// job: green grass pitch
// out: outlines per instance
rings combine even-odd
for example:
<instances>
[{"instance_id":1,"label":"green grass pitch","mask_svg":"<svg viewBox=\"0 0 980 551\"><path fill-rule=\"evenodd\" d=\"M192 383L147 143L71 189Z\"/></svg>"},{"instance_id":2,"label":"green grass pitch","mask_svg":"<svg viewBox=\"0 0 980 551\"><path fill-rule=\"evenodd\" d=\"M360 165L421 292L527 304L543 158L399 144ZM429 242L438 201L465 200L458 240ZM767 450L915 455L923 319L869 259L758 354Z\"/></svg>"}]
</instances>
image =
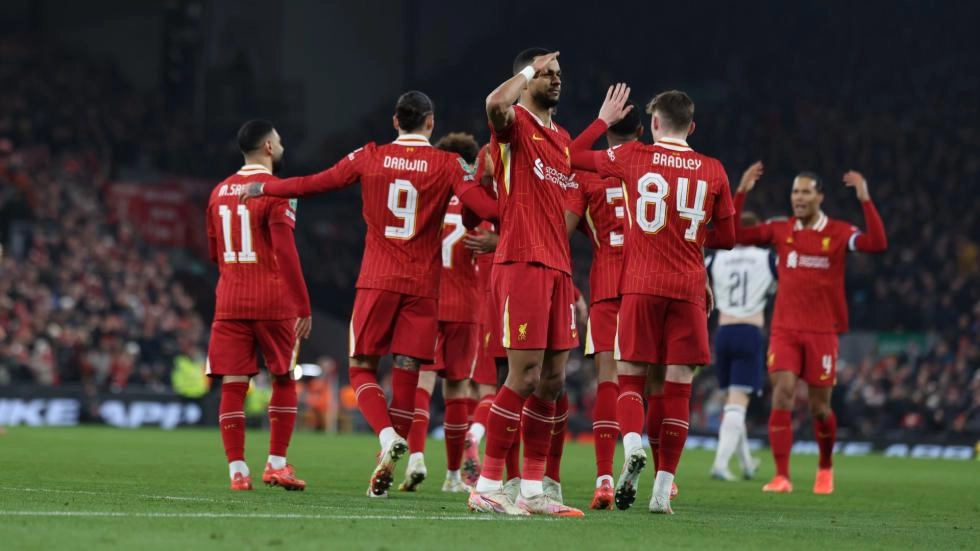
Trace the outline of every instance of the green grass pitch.
<instances>
[{"instance_id":1,"label":"green grass pitch","mask_svg":"<svg viewBox=\"0 0 980 551\"><path fill-rule=\"evenodd\" d=\"M630 511L586 511L585 519L511 519L468 513L464 495L439 492L444 471L444 443L430 440L427 461L430 477L416 494L393 492L390 500L368 499L364 494L377 446L374 437L296 434L289 457L309 486L306 492L289 492L260 485L253 492L231 493L217 430L126 430L90 427L66 429L11 428L0 440L0 549L35 549L365 549L376 550L441 549L504 549L511 550L671 548L706 549L980 549L980 464L974 461L897 459L878 456L836 458L836 494L816 497L810 490L816 465L814 456L794 456L792 466L796 491L790 495L765 495L759 488L772 474L771 460L765 455L758 481L726 483L709 480L710 452L688 451L677 474L680 491L673 517L655 516L645 510L653 473L644 471L636 504ZM570 505L587 508L594 484L593 452L589 446L568 444L563 469L564 495ZM251 469L262 471L268 434L250 431L247 443Z\"/></svg>"}]
</instances>

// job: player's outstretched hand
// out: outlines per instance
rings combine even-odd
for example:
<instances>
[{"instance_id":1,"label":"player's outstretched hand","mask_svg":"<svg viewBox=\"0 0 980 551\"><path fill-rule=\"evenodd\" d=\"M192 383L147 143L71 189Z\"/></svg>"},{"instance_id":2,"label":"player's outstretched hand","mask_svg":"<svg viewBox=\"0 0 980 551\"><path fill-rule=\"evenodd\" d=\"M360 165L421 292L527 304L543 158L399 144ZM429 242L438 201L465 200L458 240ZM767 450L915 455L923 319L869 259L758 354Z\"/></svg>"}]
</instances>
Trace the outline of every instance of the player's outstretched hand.
<instances>
[{"instance_id":1,"label":"player's outstretched hand","mask_svg":"<svg viewBox=\"0 0 980 551\"><path fill-rule=\"evenodd\" d=\"M551 53L541 55L536 57L532 61L531 66L534 70L536 75L547 68L548 64L552 61L556 60L560 54L559 50Z\"/></svg>"},{"instance_id":2,"label":"player's outstretched hand","mask_svg":"<svg viewBox=\"0 0 980 551\"><path fill-rule=\"evenodd\" d=\"M737 193L747 193L751 191L764 172L764 167L762 161L756 161L744 172L741 178L740 183L737 189Z\"/></svg>"},{"instance_id":3,"label":"player's outstretched hand","mask_svg":"<svg viewBox=\"0 0 980 551\"><path fill-rule=\"evenodd\" d=\"M249 199L263 196L264 183L251 183L247 185L244 191L239 194L239 203L245 203Z\"/></svg>"},{"instance_id":4,"label":"player's outstretched hand","mask_svg":"<svg viewBox=\"0 0 980 551\"><path fill-rule=\"evenodd\" d=\"M870 196L867 182L861 173L851 170L844 174L843 181L846 186L855 188L857 198L861 201L865 201L870 200Z\"/></svg>"},{"instance_id":5,"label":"player's outstretched hand","mask_svg":"<svg viewBox=\"0 0 980 551\"><path fill-rule=\"evenodd\" d=\"M311 332L312 326L312 317L302 317L297 319L295 327L295 334L297 338L308 339Z\"/></svg>"},{"instance_id":6,"label":"player's outstretched hand","mask_svg":"<svg viewBox=\"0 0 980 551\"><path fill-rule=\"evenodd\" d=\"M473 251L478 254L483 254L492 252L496 250L498 239L498 235L481 228L477 228L474 233L470 233L465 236L463 241L466 248Z\"/></svg>"},{"instance_id":7,"label":"player's outstretched hand","mask_svg":"<svg viewBox=\"0 0 980 551\"><path fill-rule=\"evenodd\" d=\"M630 87L624 83L618 83L609 87L605 99L599 111L598 118L602 119L608 126L612 126L620 121L632 110L633 106L627 104L630 92Z\"/></svg>"}]
</instances>

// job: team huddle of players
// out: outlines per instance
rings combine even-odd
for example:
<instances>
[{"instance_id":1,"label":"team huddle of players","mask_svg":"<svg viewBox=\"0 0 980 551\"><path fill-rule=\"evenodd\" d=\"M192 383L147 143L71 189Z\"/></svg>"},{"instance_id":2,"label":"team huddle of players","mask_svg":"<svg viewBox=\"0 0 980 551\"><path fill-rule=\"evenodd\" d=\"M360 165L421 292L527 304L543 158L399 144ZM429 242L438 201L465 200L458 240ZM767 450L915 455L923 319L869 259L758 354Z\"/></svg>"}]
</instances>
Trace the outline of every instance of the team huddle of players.
<instances>
[{"instance_id":1,"label":"team huddle of players","mask_svg":"<svg viewBox=\"0 0 980 551\"><path fill-rule=\"evenodd\" d=\"M583 516L583 511L565 504L559 478L568 407L563 381L569 351L579 345L569 237L578 228L588 236L593 247L586 353L595 357L599 390L593 412L597 477L591 509L630 508L648 458L641 436L646 423L655 474L649 511L671 515L675 475L688 434L691 386L696 368L709 364L708 316L713 306L704 249L733 249L735 242L775 247L780 284L767 359L774 390L770 437L777 473L765 491L792 492L788 468L794 388L798 377L807 381L821 457L815 492L833 491L831 457L837 424L828 403L835 376L838 334L848 329L842 270L846 250L879 251L886 247L884 230L861 175L850 171L843 180L855 188L865 210L867 234L821 213L822 183L814 174L802 173L792 184L793 218L761 224L737 225L745 198L763 172L758 162L745 173L734 200L721 162L693 150L685 140L694 130L694 103L681 91L662 92L647 104L653 144L642 143L644 125L624 83L609 88L595 122L574 139L551 119L563 87L557 53L532 48L517 55L512 76L490 93L485 103L492 139L482 150L469 135L449 134L433 147L434 105L424 93L413 91L399 97L392 122L399 136L388 145L369 143L317 175L285 179L274 176L283 154L282 140L270 123L250 120L238 134L246 165L214 189L207 212L211 255L221 270L207 372L222 379L220 426L233 490L251 490L251 476L244 459L244 398L249 378L257 373L256 344L274 381L270 407L270 450L262 481L296 491L305 487L285 458L296 415L296 392L292 372L300 340L311 333L310 306L292 237L296 199L360 183L367 234L350 327L350 381L362 414L380 439L380 452L366 491L369 497L387 497L399 459L410 454L401 490L412 491L428 476L423 454L436 373L444 377L447 470L443 491L468 492L467 505L473 511L511 515ZM729 479L727 460L738 447L747 475L757 468L745 447L744 414L748 394L761 388L762 314L768 281L758 282L746 259L718 256L710 267L722 300L717 356L729 396L713 477ZM380 359L393 354L391 403L376 378ZM613 477L613 454L621 434L626 458L617 481ZM610 148L593 152L593 144L604 135Z\"/></svg>"}]
</instances>

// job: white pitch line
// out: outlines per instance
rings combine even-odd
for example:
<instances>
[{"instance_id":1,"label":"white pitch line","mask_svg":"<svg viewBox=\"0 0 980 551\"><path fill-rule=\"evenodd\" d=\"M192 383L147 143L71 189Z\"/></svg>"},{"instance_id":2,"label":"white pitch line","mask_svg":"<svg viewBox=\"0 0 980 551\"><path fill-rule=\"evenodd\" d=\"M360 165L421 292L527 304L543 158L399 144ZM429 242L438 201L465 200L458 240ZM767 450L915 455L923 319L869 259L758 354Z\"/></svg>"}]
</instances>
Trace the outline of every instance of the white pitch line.
<instances>
[{"instance_id":1,"label":"white pitch line","mask_svg":"<svg viewBox=\"0 0 980 551\"><path fill-rule=\"evenodd\" d=\"M204 519L227 518L260 519L321 520L413 520L464 521L499 521L524 520L519 517L505 517L494 515L403 515L357 515L353 514L331 515L257 513L213 513L209 512L187 513L147 512L149 513L100 511L18 511L0 510L0 516L33 517L84 517L93 518L97 517L120 518L175 518L190 519L199 518ZM544 517L538 517L542 520L555 520Z\"/></svg>"},{"instance_id":2,"label":"white pitch line","mask_svg":"<svg viewBox=\"0 0 980 551\"><path fill-rule=\"evenodd\" d=\"M0 490L42 493L53 493L83 495L89 495L108 496L112 494L105 492L99 492L79 490L53 489L41 488L0 487ZM192 501L214 503L233 503L233 501L199 497L156 495L136 494L132 497L147 499L155 499L177 501ZM122 493L117 495L126 495Z\"/></svg>"}]
</instances>

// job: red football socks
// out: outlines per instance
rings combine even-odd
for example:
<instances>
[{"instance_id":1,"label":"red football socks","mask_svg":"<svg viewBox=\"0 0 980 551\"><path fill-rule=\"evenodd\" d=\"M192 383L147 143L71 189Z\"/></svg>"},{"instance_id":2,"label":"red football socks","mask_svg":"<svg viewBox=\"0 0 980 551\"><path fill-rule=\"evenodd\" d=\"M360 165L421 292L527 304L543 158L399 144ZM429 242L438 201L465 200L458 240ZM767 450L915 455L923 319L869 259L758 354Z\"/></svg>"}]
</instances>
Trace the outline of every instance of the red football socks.
<instances>
[{"instance_id":1,"label":"red football socks","mask_svg":"<svg viewBox=\"0 0 980 551\"><path fill-rule=\"evenodd\" d=\"M563 392L556 402L555 419L554 424L551 430L551 436L550 449L546 467L545 475L556 482L560 482L560 473L561 461L565 444L569 405L567 393Z\"/></svg>"},{"instance_id":2,"label":"red football socks","mask_svg":"<svg viewBox=\"0 0 980 551\"><path fill-rule=\"evenodd\" d=\"M409 450L411 453L424 452L429 425L430 415L429 413L431 396L428 391L422 388L417 388L415 395L415 402L413 419L407 440L409 445Z\"/></svg>"},{"instance_id":3,"label":"red football socks","mask_svg":"<svg viewBox=\"0 0 980 551\"><path fill-rule=\"evenodd\" d=\"M676 475L676 470L686 442L689 426L690 401L692 385L667 381L664 385L663 406L664 416L661 426L659 460L657 470Z\"/></svg>"},{"instance_id":4,"label":"red football socks","mask_svg":"<svg viewBox=\"0 0 980 551\"><path fill-rule=\"evenodd\" d=\"M479 401L474 398L468 397L464 398L467 408L467 422L472 423L474 419L475 410Z\"/></svg>"},{"instance_id":5,"label":"red football socks","mask_svg":"<svg viewBox=\"0 0 980 551\"><path fill-rule=\"evenodd\" d=\"M469 427L468 418L468 398L457 398L445 400L445 413L444 420L445 440L447 459L447 471L458 471L461 465L466 435Z\"/></svg>"},{"instance_id":6,"label":"red football socks","mask_svg":"<svg viewBox=\"0 0 980 551\"><path fill-rule=\"evenodd\" d=\"M814 433L819 446L819 469L828 469L832 468L832 456L836 438L837 423L835 414L832 412L822 420L815 418L813 420Z\"/></svg>"},{"instance_id":7,"label":"red football socks","mask_svg":"<svg viewBox=\"0 0 980 551\"><path fill-rule=\"evenodd\" d=\"M646 382L646 376L619 375L619 382L620 392L617 402L617 418L622 434L634 433L641 434L643 429L644 413L643 395Z\"/></svg>"},{"instance_id":8,"label":"red football socks","mask_svg":"<svg viewBox=\"0 0 980 551\"><path fill-rule=\"evenodd\" d=\"M286 457L288 448L295 425L297 413L297 394L296 381L290 378L282 380L274 379L272 385L272 393L268 409L270 425L270 438L269 455Z\"/></svg>"},{"instance_id":9,"label":"red football socks","mask_svg":"<svg viewBox=\"0 0 980 551\"><path fill-rule=\"evenodd\" d=\"M654 472L658 469L661 444L660 436L662 423L664 419L664 394L652 394L647 396L647 410L646 417L647 431L652 453Z\"/></svg>"},{"instance_id":10,"label":"red football socks","mask_svg":"<svg viewBox=\"0 0 980 551\"><path fill-rule=\"evenodd\" d=\"M479 423L486 427L490 409L496 396L491 394L482 397L477 404L473 414L473 423Z\"/></svg>"},{"instance_id":11,"label":"red football socks","mask_svg":"<svg viewBox=\"0 0 980 551\"><path fill-rule=\"evenodd\" d=\"M520 479L522 471L521 464L521 439L519 436L514 438L511 448L509 449L505 460L507 476L507 480L516 478ZM523 424L523 416L521 419L521 424Z\"/></svg>"},{"instance_id":12,"label":"red football socks","mask_svg":"<svg viewBox=\"0 0 980 551\"><path fill-rule=\"evenodd\" d=\"M770 446L773 456L776 468L776 474L789 478L789 458L793 440L793 432L791 411L772 409L769 420L769 434Z\"/></svg>"},{"instance_id":13,"label":"red football socks","mask_svg":"<svg viewBox=\"0 0 980 551\"><path fill-rule=\"evenodd\" d=\"M384 428L393 427L388 411L387 399L383 390L378 383L376 372L370 369L350 367L349 372L350 383L355 392L356 401L362 414L375 433L379 434Z\"/></svg>"},{"instance_id":14,"label":"red football socks","mask_svg":"<svg viewBox=\"0 0 980 551\"><path fill-rule=\"evenodd\" d=\"M237 461L244 461L245 433L245 423L244 402L249 386L248 382L223 382L221 386L221 398L219 408L219 423L222 440L228 462Z\"/></svg>"},{"instance_id":15,"label":"red football socks","mask_svg":"<svg viewBox=\"0 0 980 551\"><path fill-rule=\"evenodd\" d=\"M503 480L503 470L505 458L517 439L521 423L521 417L520 413L525 399L508 387L503 385L495 398L489 412L487 423L485 457L482 469L481 476L489 480Z\"/></svg>"},{"instance_id":16,"label":"red football socks","mask_svg":"<svg viewBox=\"0 0 980 551\"><path fill-rule=\"evenodd\" d=\"M419 375L419 371L412 369L403 369L396 366L392 370L392 400L388 409L393 427L397 433L403 437L407 437L414 419L415 401Z\"/></svg>"},{"instance_id":17,"label":"red football socks","mask_svg":"<svg viewBox=\"0 0 980 551\"><path fill-rule=\"evenodd\" d=\"M551 432L554 425L556 406L555 401L545 401L532 394L527 400L524 406L523 413L522 428L524 464L521 476L522 480L537 481L543 480L546 464L550 450L552 436Z\"/></svg>"},{"instance_id":18,"label":"red football socks","mask_svg":"<svg viewBox=\"0 0 980 551\"><path fill-rule=\"evenodd\" d=\"M616 420L616 406L619 390L618 384L611 382L603 382L598 385L596 400L593 413L593 435L594 439L597 473L597 477L606 475L613 476L613 466L616 444L620 433L619 426Z\"/></svg>"}]
</instances>

